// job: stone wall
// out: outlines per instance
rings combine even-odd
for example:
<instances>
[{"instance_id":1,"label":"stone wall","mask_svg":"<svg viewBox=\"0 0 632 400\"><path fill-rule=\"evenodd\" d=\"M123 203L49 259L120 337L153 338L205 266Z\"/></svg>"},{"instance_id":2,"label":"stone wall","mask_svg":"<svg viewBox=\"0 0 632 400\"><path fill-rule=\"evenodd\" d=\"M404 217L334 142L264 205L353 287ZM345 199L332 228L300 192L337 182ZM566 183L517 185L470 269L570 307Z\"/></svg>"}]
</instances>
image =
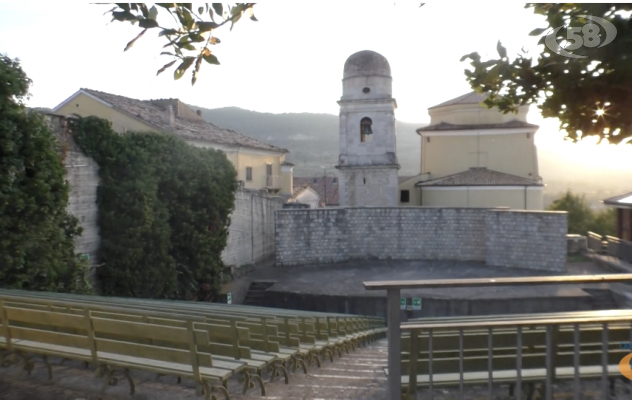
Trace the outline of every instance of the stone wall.
<instances>
[{"instance_id":1,"label":"stone wall","mask_svg":"<svg viewBox=\"0 0 632 400\"><path fill-rule=\"evenodd\" d=\"M516 212L498 209L407 207L362 207L358 208L334 208L315 210L278 210L276 220L276 266L306 265L341 262L366 259L398 259L402 260L427 259L469 261L484 261L491 265L519 268L541 269L555 271L564 269L566 258L566 213L546 212Z\"/></svg>"},{"instance_id":2,"label":"stone wall","mask_svg":"<svg viewBox=\"0 0 632 400\"><path fill-rule=\"evenodd\" d=\"M85 154L74 142L66 130L65 117L54 114L44 114L50 128L55 134L59 140L66 172L66 179L70 188L70 192L68 208L69 212L78 218L83 231L81 236L77 237L75 241L75 253L89 256L89 260L92 265L98 264L98 252L101 241L98 223L97 191L99 183L98 164Z\"/></svg>"},{"instance_id":3,"label":"stone wall","mask_svg":"<svg viewBox=\"0 0 632 400\"><path fill-rule=\"evenodd\" d=\"M565 271L567 248L567 212L549 212L504 210L506 211L488 211L486 217L486 264L496 266L556 271Z\"/></svg>"},{"instance_id":4,"label":"stone wall","mask_svg":"<svg viewBox=\"0 0 632 400\"><path fill-rule=\"evenodd\" d=\"M240 266L246 264L252 264L273 259L275 250L275 231L274 212L282 207L282 198L270 196L265 192L240 188L236 193L235 208L231 216L231 224L229 228L229 236L227 245L222 254L222 259L225 264Z\"/></svg>"}]
</instances>

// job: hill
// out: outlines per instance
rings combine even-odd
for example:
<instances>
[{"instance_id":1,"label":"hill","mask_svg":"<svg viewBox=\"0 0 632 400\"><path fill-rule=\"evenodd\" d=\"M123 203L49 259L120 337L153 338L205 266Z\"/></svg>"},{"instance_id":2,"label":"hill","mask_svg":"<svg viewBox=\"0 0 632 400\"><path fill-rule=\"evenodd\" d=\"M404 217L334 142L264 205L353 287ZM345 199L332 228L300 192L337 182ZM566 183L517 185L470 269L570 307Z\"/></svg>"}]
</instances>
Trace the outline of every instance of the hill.
<instances>
[{"instance_id":1,"label":"hill","mask_svg":"<svg viewBox=\"0 0 632 400\"><path fill-rule=\"evenodd\" d=\"M287 149L291 152L286 159L296 165L295 171L297 176L312 176L318 173L322 173L322 166L332 167L337 164L339 153L339 120L338 115L305 113L292 113L276 114L255 112L235 107L208 109L193 107L202 111L202 115L205 120L223 128L228 128L273 145ZM413 175L419 172L420 154L420 138L416 132L417 128L427 125L420 123L409 123L397 121L397 152L401 168L400 175Z\"/></svg>"}]
</instances>

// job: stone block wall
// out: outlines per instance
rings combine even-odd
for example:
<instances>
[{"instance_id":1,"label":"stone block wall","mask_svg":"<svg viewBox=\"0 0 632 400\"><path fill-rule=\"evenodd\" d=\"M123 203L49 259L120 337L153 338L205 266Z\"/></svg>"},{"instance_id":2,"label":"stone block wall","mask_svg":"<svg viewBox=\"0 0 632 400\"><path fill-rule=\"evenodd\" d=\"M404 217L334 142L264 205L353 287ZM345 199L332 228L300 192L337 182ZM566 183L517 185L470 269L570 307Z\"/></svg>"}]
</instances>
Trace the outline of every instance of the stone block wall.
<instances>
[{"instance_id":1,"label":"stone block wall","mask_svg":"<svg viewBox=\"0 0 632 400\"><path fill-rule=\"evenodd\" d=\"M564 269L566 260L566 213L548 212L513 211L497 209L409 207L359 207L355 208L333 208L317 210L298 210L284 209L276 211L276 265L283 266L334 263L355 260L386 259L400 260L425 259L486 262L490 265L556 271Z\"/></svg>"},{"instance_id":2,"label":"stone block wall","mask_svg":"<svg viewBox=\"0 0 632 400\"><path fill-rule=\"evenodd\" d=\"M273 259L275 251L275 229L274 214L276 210L282 207L282 198L270 196L265 192L240 188L235 194L235 208L231 216L231 224L229 228L229 235L227 244L222 254L222 259L225 264L240 266L246 264L254 264L266 260Z\"/></svg>"},{"instance_id":3,"label":"stone block wall","mask_svg":"<svg viewBox=\"0 0 632 400\"><path fill-rule=\"evenodd\" d=\"M276 211L276 264L280 266L306 264L314 264L342 262L348 260L347 251L349 240L347 225L347 217L348 209L340 208L326 208L303 210L284 209Z\"/></svg>"},{"instance_id":4,"label":"stone block wall","mask_svg":"<svg viewBox=\"0 0 632 400\"><path fill-rule=\"evenodd\" d=\"M484 216L479 209L457 208L400 208L349 208L347 222L349 236L347 254L348 259L422 259L483 261L485 257L484 246Z\"/></svg>"},{"instance_id":5,"label":"stone block wall","mask_svg":"<svg viewBox=\"0 0 632 400\"><path fill-rule=\"evenodd\" d=\"M487 265L555 271L565 271L567 248L567 212L551 212L495 210L487 212L486 219L486 261Z\"/></svg>"}]
</instances>

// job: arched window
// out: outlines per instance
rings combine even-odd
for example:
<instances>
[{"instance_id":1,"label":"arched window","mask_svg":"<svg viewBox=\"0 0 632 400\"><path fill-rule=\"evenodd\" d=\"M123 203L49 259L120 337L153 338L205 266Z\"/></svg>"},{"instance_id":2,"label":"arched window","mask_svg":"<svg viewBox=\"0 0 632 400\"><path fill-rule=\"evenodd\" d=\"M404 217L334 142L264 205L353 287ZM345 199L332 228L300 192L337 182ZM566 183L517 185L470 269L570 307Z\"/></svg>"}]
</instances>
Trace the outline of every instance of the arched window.
<instances>
[{"instance_id":1,"label":"arched window","mask_svg":"<svg viewBox=\"0 0 632 400\"><path fill-rule=\"evenodd\" d=\"M372 141L372 133L373 135L372 126L372 121L370 118L366 117L361 120L360 129L361 138L361 142L368 142Z\"/></svg>"}]
</instances>

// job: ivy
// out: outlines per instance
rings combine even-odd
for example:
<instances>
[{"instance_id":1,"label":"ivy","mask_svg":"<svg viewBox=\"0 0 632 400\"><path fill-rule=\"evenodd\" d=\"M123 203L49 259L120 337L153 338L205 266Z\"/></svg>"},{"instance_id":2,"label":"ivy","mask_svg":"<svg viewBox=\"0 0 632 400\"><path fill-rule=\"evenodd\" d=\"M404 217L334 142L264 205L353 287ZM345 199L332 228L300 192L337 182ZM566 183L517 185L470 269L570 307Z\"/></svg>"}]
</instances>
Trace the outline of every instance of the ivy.
<instances>
[{"instance_id":1,"label":"ivy","mask_svg":"<svg viewBox=\"0 0 632 400\"><path fill-rule=\"evenodd\" d=\"M65 180L65 170L58 140L48 128L43 116L34 112L28 112L23 103L28 94L31 81L22 70L18 61L0 55L0 285L9 288L87 293L91 287L86 281L87 264L74 253L74 238L82 233L77 219L67 212L70 188Z\"/></svg>"},{"instance_id":2,"label":"ivy","mask_svg":"<svg viewBox=\"0 0 632 400\"><path fill-rule=\"evenodd\" d=\"M99 222L101 237L100 259L103 263L97 274L103 295L190 299L201 283L209 283L216 291L220 284L223 267L221 255L227 241L230 216L234 206L234 197L237 186L235 169L223 153L215 150L197 148L172 135L152 132L131 132L121 135L113 132L108 121L93 117L73 119L70 125L74 138L81 148L99 164L101 182L98 190Z\"/></svg>"}]
</instances>

